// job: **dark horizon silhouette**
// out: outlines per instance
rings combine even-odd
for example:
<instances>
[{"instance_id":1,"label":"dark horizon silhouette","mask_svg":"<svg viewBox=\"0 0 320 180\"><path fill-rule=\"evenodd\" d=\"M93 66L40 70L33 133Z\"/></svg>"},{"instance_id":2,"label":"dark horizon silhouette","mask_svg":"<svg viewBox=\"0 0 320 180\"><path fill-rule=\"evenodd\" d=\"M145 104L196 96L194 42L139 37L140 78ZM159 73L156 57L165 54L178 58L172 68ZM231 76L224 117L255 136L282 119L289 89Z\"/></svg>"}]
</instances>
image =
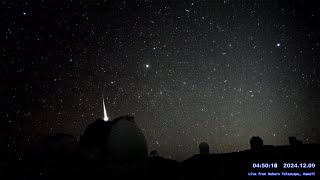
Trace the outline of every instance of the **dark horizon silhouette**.
<instances>
[{"instance_id":1,"label":"dark horizon silhouette","mask_svg":"<svg viewBox=\"0 0 320 180\"><path fill-rule=\"evenodd\" d=\"M250 139L251 149L234 152L214 154L210 153L210 146L205 142L198 144L199 152L188 158L180 162L169 158L164 158L155 150L148 149L145 138L142 132L135 123L133 116L121 116L113 120L107 121L99 119L88 125L79 140L71 135L63 133L53 133L43 138L38 142L23 150L23 160L10 164L5 175L19 178L30 179L109 179L124 179L128 178L149 179L195 179L208 177L217 178L229 178L234 177L241 178L249 178L252 176L266 176L270 177L279 176L284 177L299 174L304 177L309 175L315 177L319 171L320 153L320 144L306 144L292 136L288 137L288 145L275 146L271 145L265 145L260 137L254 136ZM269 163L277 168L272 167L264 168L258 167L265 163ZM290 164L296 164L302 167L290 168ZM18 168L20 173L13 174ZM287 163L288 168L282 167Z\"/></svg>"}]
</instances>

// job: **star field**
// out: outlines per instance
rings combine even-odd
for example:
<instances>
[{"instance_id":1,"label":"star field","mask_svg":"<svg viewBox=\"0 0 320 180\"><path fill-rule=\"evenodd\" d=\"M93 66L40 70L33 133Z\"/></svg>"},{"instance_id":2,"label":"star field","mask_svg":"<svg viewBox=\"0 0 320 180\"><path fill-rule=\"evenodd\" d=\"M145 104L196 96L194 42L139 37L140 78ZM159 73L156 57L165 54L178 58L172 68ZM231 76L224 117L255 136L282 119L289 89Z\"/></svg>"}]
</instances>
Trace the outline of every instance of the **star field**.
<instances>
[{"instance_id":1,"label":"star field","mask_svg":"<svg viewBox=\"0 0 320 180\"><path fill-rule=\"evenodd\" d=\"M132 1L109 0L103 1L67 1L62 2L48 1L17 2L5 1L1 3L4 8L2 21L4 25L1 29L1 58L5 60L0 74L6 85L2 90L6 106L2 110L1 115L8 126L7 132L9 141L5 145L13 151L22 144L31 143L43 135L56 132L70 133L77 137L81 135L88 124L103 116L102 95L104 96L107 110L112 119L130 113L144 133L148 142L149 150L158 150L160 155L178 160L183 160L198 152L198 145L204 141L210 144L210 153L220 153L238 151L248 149L251 136L260 136L266 144L279 145L288 144L287 137L294 136L306 143L320 143L319 105L320 101L319 88L319 60L320 56L319 27L320 8L315 5L316 1L305 2L292 0L282 1L201 1L144 1L140 0Z\"/></svg>"}]
</instances>

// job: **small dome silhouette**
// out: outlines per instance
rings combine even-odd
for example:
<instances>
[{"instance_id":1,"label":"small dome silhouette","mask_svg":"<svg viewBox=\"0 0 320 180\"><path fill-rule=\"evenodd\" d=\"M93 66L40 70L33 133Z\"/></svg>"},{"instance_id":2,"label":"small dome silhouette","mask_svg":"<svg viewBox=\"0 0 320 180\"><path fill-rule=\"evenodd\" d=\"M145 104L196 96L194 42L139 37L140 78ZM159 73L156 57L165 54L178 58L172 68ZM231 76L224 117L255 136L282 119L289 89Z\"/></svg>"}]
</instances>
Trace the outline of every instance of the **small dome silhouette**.
<instances>
[{"instance_id":1,"label":"small dome silhouette","mask_svg":"<svg viewBox=\"0 0 320 180\"><path fill-rule=\"evenodd\" d=\"M303 144L302 141L297 139L296 137L290 136L289 138L288 136L289 142L289 144L292 146L302 145Z\"/></svg>"},{"instance_id":2,"label":"small dome silhouette","mask_svg":"<svg viewBox=\"0 0 320 180\"><path fill-rule=\"evenodd\" d=\"M263 141L260 137L256 136L253 136L250 141L251 149L252 150L256 151L264 149L263 148Z\"/></svg>"},{"instance_id":3,"label":"small dome silhouette","mask_svg":"<svg viewBox=\"0 0 320 180\"><path fill-rule=\"evenodd\" d=\"M203 142L199 144L200 155L201 154L209 154L209 145L205 142Z\"/></svg>"},{"instance_id":4,"label":"small dome silhouette","mask_svg":"<svg viewBox=\"0 0 320 180\"><path fill-rule=\"evenodd\" d=\"M149 157L159 157L159 154L157 150L154 150L150 152Z\"/></svg>"}]
</instances>

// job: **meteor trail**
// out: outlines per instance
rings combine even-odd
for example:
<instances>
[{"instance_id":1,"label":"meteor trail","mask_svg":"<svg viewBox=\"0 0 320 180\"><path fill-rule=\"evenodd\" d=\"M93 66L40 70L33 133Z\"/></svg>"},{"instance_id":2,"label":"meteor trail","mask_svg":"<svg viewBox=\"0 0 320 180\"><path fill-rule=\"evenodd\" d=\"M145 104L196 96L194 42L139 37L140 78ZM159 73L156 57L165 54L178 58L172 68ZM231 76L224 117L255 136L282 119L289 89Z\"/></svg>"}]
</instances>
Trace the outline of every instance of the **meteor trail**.
<instances>
[{"instance_id":1,"label":"meteor trail","mask_svg":"<svg viewBox=\"0 0 320 180\"><path fill-rule=\"evenodd\" d=\"M104 115L103 119L104 121L108 121L109 119L107 115L106 106L105 108L104 96L103 99L103 107Z\"/></svg>"}]
</instances>

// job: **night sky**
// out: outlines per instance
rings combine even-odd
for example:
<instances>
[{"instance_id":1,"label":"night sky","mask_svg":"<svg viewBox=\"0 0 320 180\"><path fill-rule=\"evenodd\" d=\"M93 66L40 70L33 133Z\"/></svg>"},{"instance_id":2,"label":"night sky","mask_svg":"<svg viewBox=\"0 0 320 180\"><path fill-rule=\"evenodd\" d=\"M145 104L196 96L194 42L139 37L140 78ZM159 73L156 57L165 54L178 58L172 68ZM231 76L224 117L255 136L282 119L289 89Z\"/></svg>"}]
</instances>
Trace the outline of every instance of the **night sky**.
<instances>
[{"instance_id":1,"label":"night sky","mask_svg":"<svg viewBox=\"0 0 320 180\"><path fill-rule=\"evenodd\" d=\"M288 144L287 136L294 136L306 143L320 143L320 50L320 7L316 1L300 1L292 0L270 1L237 0L233 1L214 0L210 1L198 0L161 0L156 1L148 0L73 0L57 1L51 0L19 1L3 0L1 4L0 16L1 50L1 118L1 132L6 140L4 146L8 148L12 154L19 153L19 147L32 143L49 133L63 132L79 137L87 125L99 118L103 118L102 95L104 98L108 114L112 119L125 114L133 115L137 124L145 134L148 143L149 151L158 150L160 155L178 160L183 160L198 152L198 145L204 141L210 144L210 153L221 153L245 150L250 148L249 143L251 136L260 136L265 144L280 145Z\"/></svg>"}]
</instances>

